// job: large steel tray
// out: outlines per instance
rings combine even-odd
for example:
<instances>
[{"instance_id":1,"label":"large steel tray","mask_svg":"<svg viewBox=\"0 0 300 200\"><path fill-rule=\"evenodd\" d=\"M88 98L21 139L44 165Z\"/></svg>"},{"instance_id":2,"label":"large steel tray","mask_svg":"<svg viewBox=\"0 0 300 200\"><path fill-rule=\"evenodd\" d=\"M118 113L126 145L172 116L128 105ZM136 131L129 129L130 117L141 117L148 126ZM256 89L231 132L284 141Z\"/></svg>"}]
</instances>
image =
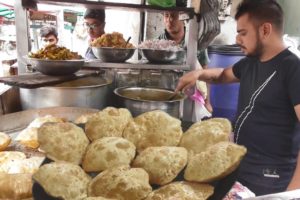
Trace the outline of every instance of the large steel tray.
<instances>
[{"instance_id":1,"label":"large steel tray","mask_svg":"<svg viewBox=\"0 0 300 200\"><path fill-rule=\"evenodd\" d=\"M214 194L207 200L222 200L234 184L237 178L238 169L236 169L236 170L224 178L218 181L211 183L214 187ZM35 200L59 200L59 198L55 198L48 195L41 186L36 182L34 182L33 189L33 196ZM194 123L190 122L187 122L183 121L182 123L182 127L183 131L185 131ZM184 180L183 175L183 171L185 170L182 170L180 174L176 177L174 181L182 181ZM43 163L44 164L51 162L52 162L50 159L46 158ZM97 175L97 173L92 173L89 175L93 177ZM152 185L153 189L155 189L159 187L156 185Z\"/></svg>"},{"instance_id":2,"label":"large steel tray","mask_svg":"<svg viewBox=\"0 0 300 200\"><path fill-rule=\"evenodd\" d=\"M8 134L12 139L11 144L7 147L6 151L20 151L26 154L27 157L36 156L44 156L44 154L35 149L25 147L25 146L21 145L17 142L14 139L20 131L26 128L35 118L47 115L52 115L58 117L64 118L68 121L73 121L78 117L83 114L100 111L96 109L87 108L73 107L52 107L50 108L34 109L2 115L0 115L0 131Z\"/></svg>"},{"instance_id":3,"label":"large steel tray","mask_svg":"<svg viewBox=\"0 0 300 200\"><path fill-rule=\"evenodd\" d=\"M25 128L36 118L42 116L48 115L52 115L58 117L64 118L69 121L71 121L75 120L78 116L88 113L100 111L96 109L87 108L75 107L50 107L48 108L34 109L12 113L4 115L0 115L0 131L4 132L8 134L14 134L20 131Z\"/></svg>"},{"instance_id":4,"label":"large steel tray","mask_svg":"<svg viewBox=\"0 0 300 200\"><path fill-rule=\"evenodd\" d=\"M5 132L14 137L18 132L27 127L29 123L37 117L42 116L49 114L57 117L61 117L67 119L68 121L72 121L76 119L80 115L99 111L96 109L85 108L73 107L54 107L48 108L36 109L18 112L0 116L0 131ZM238 169L231 173L231 174L219 181L212 183L215 188L213 196L210 197L209 200L221 200L231 188L236 180ZM53 200L59 198L54 198L47 195L41 186L35 182L33 186L33 196L35 200ZM188 122L182 121L182 127L184 131L188 129L192 124L192 122ZM183 175L181 172L175 180L178 181L183 180ZM45 159L44 163L51 162L49 159Z\"/></svg>"}]
</instances>

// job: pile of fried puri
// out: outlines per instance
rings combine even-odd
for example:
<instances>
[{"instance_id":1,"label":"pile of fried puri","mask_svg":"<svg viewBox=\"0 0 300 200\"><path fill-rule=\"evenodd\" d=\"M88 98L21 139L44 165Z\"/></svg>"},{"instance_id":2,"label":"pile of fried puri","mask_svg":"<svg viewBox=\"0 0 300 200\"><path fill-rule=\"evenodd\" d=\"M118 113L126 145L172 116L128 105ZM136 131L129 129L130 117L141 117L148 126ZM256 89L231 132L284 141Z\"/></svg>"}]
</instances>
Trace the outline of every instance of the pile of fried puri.
<instances>
[{"instance_id":1,"label":"pile of fried puri","mask_svg":"<svg viewBox=\"0 0 300 200\"><path fill-rule=\"evenodd\" d=\"M215 118L195 123L183 134L181 121L160 110L151 111L133 118L128 109L108 107L96 113L81 116L73 122L47 122L42 124L33 135L30 143L41 150L52 162L41 166L33 175L33 180L40 184L50 196L65 199L106 199L129 200L169 200L173 199L198 200L204 200L213 194L215 188L209 183L222 179L237 168L242 158L246 153L245 147L229 142L229 135L232 131L231 124L226 118ZM184 173L184 180L175 181L179 173ZM24 137L18 140L26 143ZM83 129L77 124L85 124Z\"/></svg>"},{"instance_id":2,"label":"pile of fried puri","mask_svg":"<svg viewBox=\"0 0 300 200\"><path fill-rule=\"evenodd\" d=\"M47 116L38 117L34 120L24 129L15 136L11 137L11 135L0 131L0 199L19 199L24 199L32 197L32 176L39 168L45 158L44 153L38 150L39 144L37 138L37 133L38 129L43 123L50 122L64 122L65 120L60 118L49 115L45 115Z\"/></svg>"}]
</instances>

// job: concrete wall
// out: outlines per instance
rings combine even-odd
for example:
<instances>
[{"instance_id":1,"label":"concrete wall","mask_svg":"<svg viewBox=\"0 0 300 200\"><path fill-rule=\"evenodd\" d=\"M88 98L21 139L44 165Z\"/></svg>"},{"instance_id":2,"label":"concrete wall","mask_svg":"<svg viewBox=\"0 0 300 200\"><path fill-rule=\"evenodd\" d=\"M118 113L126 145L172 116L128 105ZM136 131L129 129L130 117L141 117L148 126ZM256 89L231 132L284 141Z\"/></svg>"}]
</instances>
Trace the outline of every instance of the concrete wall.
<instances>
[{"instance_id":1,"label":"concrete wall","mask_svg":"<svg viewBox=\"0 0 300 200\"><path fill-rule=\"evenodd\" d=\"M156 38L161 34L164 32L163 14L164 13L155 13L150 12L146 13L146 20L145 24L146 28L145 35L145 40L151 40Z\"/></svg>"},{"instance_id":2,"label":"concrete wall","mask_svg":"<svg viewBox=\"0 0 300 200\"><path fill-rule=\"evenodd\" d=\"M230 15L234 18L236 11L236 7L240 4L242 0L232 0L231 10Z\"/></svg>"},{"instance_id":3,"label":"concrete wall","mask_svg":"<svg viewBox=\"0 0 300 200\"><path fill-rule=\"evenodd\" d=\"M300 7L300 1L298 0L277 0L277 1L282 7L284 11L285 15L285 33L290 34L288 35L293 36L300 37L300 11L299 13ZM232 3L233 3L232 6L231 15L234 16L235 12L235 7L243 0L233 0Z\"/></svg>"},{"instance_id":4,"label":"concrete wall","mask_svg":"<svg viewBox=\"0 0 300 200\"><path fill-rule=\"evenodd\" d=\"M285 34L286 32L289 36L300 37L300 11L299 13L300 7L300 1L298 0L278 0L278 2L282 7L284 11L285 15Z\"/></svg>"}]
</instances>

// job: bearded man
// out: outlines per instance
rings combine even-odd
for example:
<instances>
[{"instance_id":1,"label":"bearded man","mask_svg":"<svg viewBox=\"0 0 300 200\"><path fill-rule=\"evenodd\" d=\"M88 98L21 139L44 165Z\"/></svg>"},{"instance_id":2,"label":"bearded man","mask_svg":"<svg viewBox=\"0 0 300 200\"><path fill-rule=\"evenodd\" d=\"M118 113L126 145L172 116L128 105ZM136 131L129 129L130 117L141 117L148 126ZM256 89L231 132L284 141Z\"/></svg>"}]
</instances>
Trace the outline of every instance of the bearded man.
<instances>
[{"instance_id":1,"label":"bearded man","mask_svg":"<svg viewBox=\"0 0 300 200\"><path fill-rule=\"evenodd\" d=\"M235 64L224 69L220 68L193 71L188 73L181 77L176 89L177 91L186 89L193 86L197 80L201 80L211 83L229 83L240 82L237 116L235 123L234 136L234 140L237 144L244 145L247 149L247 153L240 165L238 175L238 181L250 189L257 195L262 195L296 189L300 189L300 156L299 152L300 146L299 138L300 104L300 59L295 55L284 45L283 38L283 11L279 4L274 0L243 0L238 7L235 18L237 21L237 31L236 42L247 56Z\"/></svg>"}]
</instances>

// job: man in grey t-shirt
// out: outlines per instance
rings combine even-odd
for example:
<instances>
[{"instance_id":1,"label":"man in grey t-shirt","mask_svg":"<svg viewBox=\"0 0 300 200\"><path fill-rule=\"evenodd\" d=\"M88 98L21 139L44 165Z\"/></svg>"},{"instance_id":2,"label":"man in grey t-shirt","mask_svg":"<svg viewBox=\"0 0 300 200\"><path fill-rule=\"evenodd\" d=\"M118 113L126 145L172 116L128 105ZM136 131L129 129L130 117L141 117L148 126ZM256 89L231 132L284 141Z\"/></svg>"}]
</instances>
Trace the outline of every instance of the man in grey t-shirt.
<instances>
[{"instance_id":1,"label":"man in grey t-shirt","mask_svg":"<svg viewBox=\"0 0 300 200\"><path fill-rule=\"evenodd\" d=\"M164 12L163 21L164 19L165 28L164 33L163 33L157 38L159 39L172 40L176 42L178 44L183 47L185 47L185 26L183 21L179 19L179 12L174 11L170 12ZM203 68L207 68L207 64L209 63L209 59L208 57L207 50L198 50L197 55L198 59Z\"/></svg>"},{"instance_id":2,"label":"man in grey t-shirt","mask_svg":"<svg viewBox=\"0 0 300 200\"><path fill-rule=\"evenodd\" d=\"M185 28L184 21L180 20L179 17L179 12L175 11L165 11L164 14L163 19L165 27L164 33L163 33L157 38L159 39L172 40L176 42L179 45L185 48ZM203 69L206 69L209 62L208 54L206 49L204 50L199 50L197 53L197 58ZM212 107L210 103L209 96L209 89L208 92L207 98L205 101L205 105L206 109L210 112L212 112Z\"/></svg>"}]
</instances>

